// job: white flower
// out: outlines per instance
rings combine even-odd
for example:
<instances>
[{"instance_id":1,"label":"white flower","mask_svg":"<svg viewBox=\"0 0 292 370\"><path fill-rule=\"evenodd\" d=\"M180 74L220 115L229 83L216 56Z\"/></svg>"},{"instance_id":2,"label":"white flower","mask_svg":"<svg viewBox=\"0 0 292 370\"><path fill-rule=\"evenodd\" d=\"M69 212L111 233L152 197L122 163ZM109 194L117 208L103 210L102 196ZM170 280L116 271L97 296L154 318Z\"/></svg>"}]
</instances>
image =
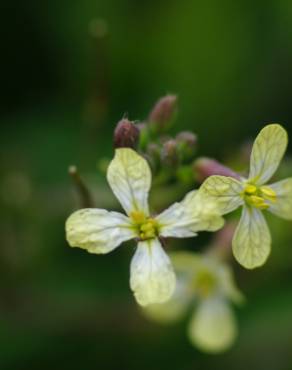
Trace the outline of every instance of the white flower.
<instances>
[{"instance_id":1,"label":"white flower","mask_svg":"<svg viewBox=\"0 0 292 370\"><path fill-rule=\"evenodd\" d=\"M190 307L194 306L193 311L188 327L188 335L192 344L203 351L211 353L218 353L227 350L233 343L237 334L237 326L235 317L230 302L239 303L244 299L235 286L230 268L215 256L209 255L204 256L189 252L179 252L170 254L171 256L177 276L177 284L175 292L171 299L167 303L150 305L142 309L144 314L151 319L160 322L169 323L181 319Z\"/></svg>"},{"instance_id":2,"label":"white flower","mask_svg":"<svg viewBox=\"0 0 292 370\"><path fill-rule=\"evenodd\" d=\"M217 200L221 214L226 214L243 205L242 215L233 239L233 253L238 262L245 267L251 269L263 265L269 256L271 248L271 237L268 226L262 213L263 209L269 211L285 219L292 220L292 177L270 185L266 185L276 171L285 152L287 147L288 139L287 133L283 127L277 124L270 124L262 129L255 141L253 147L250 162L250 170L248 179L241 178L241 181L231 177L219 176L211 176L202 185L201 190L209 197Z\"/></svg>"},{"instance_id":3,"label":"white flower","mask_svg":"<svg viewBox=\"0 0 292 370\"><path fill-rule=\"evenodd\" d=\"M91 253L102 254L110 252L119 246L122 242L132 239L138 240L138 246L131 263L130 274L130 285L139 304L144 306L153 303L159 303L164 302L170 298L175 288L176 279L171 262L161 246L160 237L194 237L198 231L205 230L214 231L222 227L224 222L221 216L219 216L215 201L209 201L197 192L190 192L182 202L174 204L155 218L150 215L148 203L148 198L151 182L151 174L149 166L145 159L129 148L121 148L116 150L115 156L108 168L107 177L110 187L126 212L127 216L116 212L111 212L101 209L83 209L71 214L66 223L66 232L68 243L73 247L80 247Z\"/></svg>"}]
</instances>

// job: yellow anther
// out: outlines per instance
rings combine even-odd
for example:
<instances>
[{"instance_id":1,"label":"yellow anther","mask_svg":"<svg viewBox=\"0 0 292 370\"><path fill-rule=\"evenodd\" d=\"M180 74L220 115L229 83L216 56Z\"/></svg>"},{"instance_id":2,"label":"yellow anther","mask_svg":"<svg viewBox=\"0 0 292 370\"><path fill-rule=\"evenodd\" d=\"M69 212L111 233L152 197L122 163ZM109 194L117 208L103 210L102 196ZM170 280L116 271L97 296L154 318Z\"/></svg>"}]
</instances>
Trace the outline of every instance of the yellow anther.
<instances>
[{"instance_id":1,"label":"yellow anther","mask_svg":"<svg viewBox=\"0 0 292 370\"><path fill-rule=\"evenodd\" d=\"M263 198L259 196L251 195L248 199L250 204L255 207L263 210L269 208L269 205L266 203L265 202L264 198Z\"/></svg>"},{"instance_id":2,"label":"yellow anther","mask_svg":"<svg viewBox=\"0 0 292 370\"><path fill-rule=\"evenodd\" d=\"M268 187L258 187L255 185L251 184L247 184L244 190L243 195L244 199L246 202L248 204L259 209L264 210L269 208L269 203L266 201L275 201L276 199L276 194L273 190Z\"/></svg>"},{"instance_id":3,"label":"yellow anther","mask_svg":"<svg viewBox=\"0 0 292 370\"><path fill-rule=\"evenodd\" d=\"M255 185L249 184L245 187L244 192L245 194L250 195L255 195L257 192L257 187Z\"/></svg>"},{"instance_id":4,"label":"yellow anther","mask_svg":"<svg viewBox=\"0 0 292 370\"><path fill-rule=\"evenodd\" d=\"M154 223L153 224L152 220L150 220L145 223L141 225L140 230L144 232L151 231L153 229Z\"/></svg>"},{"instance_id":5,"label":"yellow anther","mask_svg":"<svg viewBox=\"0 0 292 370\"><path fill-rule=\"evenodd\" d=\"M155 238L158 234L158 225L156 220L151 218L147 218L143 212L138 211L134 211L130 214L131 220L132 218L133 227L136 231L138 235L138 236L141 240L145 240Z\"/></svg>"},{"instance_id":6,"label":"yellow anther","mask_svg":"<svg viewBox=\"0 0 292 370\"><path fill-rule=\"evenodd\" d=\"M271 188L266 186L262 187L261 186L260 190L264 199L266 199L272 202L275 202L277 198L276 192Z\"/></svg>"}]
</instances>

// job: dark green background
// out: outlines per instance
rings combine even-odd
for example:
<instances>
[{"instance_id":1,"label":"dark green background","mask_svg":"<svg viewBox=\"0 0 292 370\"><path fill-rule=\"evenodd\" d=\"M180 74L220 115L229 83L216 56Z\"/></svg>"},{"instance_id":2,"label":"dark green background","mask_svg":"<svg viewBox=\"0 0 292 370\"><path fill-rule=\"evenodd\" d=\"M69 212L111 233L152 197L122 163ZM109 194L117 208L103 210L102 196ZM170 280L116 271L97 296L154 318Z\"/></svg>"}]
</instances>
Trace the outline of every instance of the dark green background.
<instances>
[{"instance_id":1,"label":"dark green background","mask_svg":"<svg viewBox=\"0 0 292 370\"><path fill-rule=\"evenodd\" d=\"M235 346L225 354L213 356L203 354L190 346L185 334L186 323L165 328L149 322L141 316L128 287L129 262L134 250L134 245L125 246L106 256L90 255L81 250L68 248L64 238L64 223L66 218L78 205L66 168L73 163L77 165L95 194L97 205L112 207L113 199L97 166L99 159L113 154L111 136L116 123L127 111L131 119L143 119L157 98L166 93L178 93L180 110L175 131L190 129L198 134L201 154L231 161L242 143L255 136L261 127L270 122L281 122L291 133L292 111L292 5L291 0L263 1L239 0L235 1L159 0L117 0L49 1L19 0L14 2L2 1L0 7L1 53L0 155L0 219L0 370L41 369L141 369L247 369L285 370L292 369L292 283L291 223L269 217L274 243L272 255L265 267L255 271L246 271L235 265L237 280L247 299L247 304L238 311L240 334ZM107 23L108 33L105 38L97 38L91 33L95 19L102 19ZM282 174L292 176L291 162L287 162ZM193 241L193 250L205 240L199 239Z\"/></svg>"}]
</instances>

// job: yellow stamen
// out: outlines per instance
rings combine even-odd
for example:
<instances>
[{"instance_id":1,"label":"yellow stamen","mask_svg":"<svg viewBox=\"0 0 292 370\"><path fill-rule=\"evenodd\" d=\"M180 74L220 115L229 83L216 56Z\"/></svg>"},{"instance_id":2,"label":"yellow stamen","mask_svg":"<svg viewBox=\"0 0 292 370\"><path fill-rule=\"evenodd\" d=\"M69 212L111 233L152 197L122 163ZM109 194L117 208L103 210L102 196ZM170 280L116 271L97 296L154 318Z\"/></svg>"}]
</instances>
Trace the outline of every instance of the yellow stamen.
<instances>
[{"instance_id":1,"label":"yellow stamen","mask_svg":"<svg viewBox=\"0 0 292 370\"><path fill-rule=\"evenodd\" d=\"M265 202L264 198L255 195L251 195L249 198L249 203L253 206L259 209L263 209L262 210L270 208L268 207L270 206L266 203Z\"/></svg>"},{"instance_id":2,"label":"yellow stamen","mask_svg":"<svg viewBox=\"0 0 292 370\"><path fill-rule=\"evenodd\" d=\"M148 217L142 212L140 211L135 211L131 212L130 216L133 222L134 227L137 232L138 236L141 240L146 240L154 238L158 235L158 225L156 220Z\"/></svg>"},{"instance_id":3,"label":"yellow stamen","mask_svg":"<svg viewBox=\"0 0 292 370\"><path fill-rule=\"evenodd\" d=\"M251 195L255 195L257 192L257 187L255 185L249 184L245 187L244 192L246 193L244 194Z\"/></svg>"},{"instance_id":4,"label":"yellow stamen","mask_svg":"<svg viewBox=\"0 0 292 370\"><path fill-rule=\"evenodd\" d=\"M260 190L264 199L266 199L272 202L276 202L277 198L276 192L273 189L266 186L264 186L260 188Z\"/></svg>"},{"instance_id":5,"label":"yellow stamen","mask_svg":"<svg viewBox=\"0 0 292 370\"><path fill-rule=\"evenodd\" d=\"M261 187L257 187L256 185L252 184L247 184L244 190L242 195L247 204L256 208L263 210L268 209L270 205L269 206L269 201L272 202L276 201L276 193L270 188L265 186Z\"/></svg>"}]
</instances>

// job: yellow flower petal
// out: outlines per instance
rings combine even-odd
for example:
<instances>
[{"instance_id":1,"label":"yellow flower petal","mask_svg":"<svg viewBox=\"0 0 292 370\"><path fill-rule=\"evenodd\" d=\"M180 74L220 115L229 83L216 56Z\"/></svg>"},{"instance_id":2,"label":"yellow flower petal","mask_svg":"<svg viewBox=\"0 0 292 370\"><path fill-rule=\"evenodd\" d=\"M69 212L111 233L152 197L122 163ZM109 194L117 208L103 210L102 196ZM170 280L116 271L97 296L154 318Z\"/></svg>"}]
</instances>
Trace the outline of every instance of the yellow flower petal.
<instances>
[{"instance_id":1,"label":"yellow flower petal","mask_svg":"<svg viewBox=\"0 0 292 370\"><path fill-rule=\"evenodd\" d=\"M271 247L271 236L265 219L261 211L253 207L243 207L242 215L233 239L233 254L239 263L246 268L250 269L258 267L265 263L270 253Z\"/></svg>"},{"instance_id":2,"label":"yellow flower petal","mask_svg":"<svg viewBox=\"0 0 292 370\"><path fill-rule=\"evenodd\" d=\"M282 159L287 147L288 141L288 136L286 130L281 126L277 124L270 124L262 129L256 139L254 143L251 155L249 180L258 184L259 185L265 184L273 175L277 169Z\"/></svg>"},{"instance_id":3,"label":"yellow flower petal","mask_svg":"<svg viewBox=\"0 0 292 370\"><path fill-rule=\"evenodd\" d=\"M197 191L192 191L186 195L186 197L179 203L175 203L155 218L160 227L159 234L165 237L172 237L183 238L195 236L198 231L216 231L224 225L224 220L219 213L216 202Z\"/></svg>"},{"instance_id":4,"label":"yellow flower petal","mask_svg":"<svg viewBox=\"0 0 292 370\"><path fill-rule=\"evenodd\" d=\"M227 350L233 343L237 334L237 327L234 315L231 309L226 301L216 297L214 297L207 300L202 300L195 311L190 323L188 331L191 342L203 351L211 353L218 353Z\"/></svg>"},{"instance_id":5,"label":"yellow flower petal","mask_svg":"<svg viewBox=\"0 0 292 370\"><path fill-rule=\"evenodd\" d=\"M244 185L239 181L231 177L220 176L214 175L216 176L211 176L205 180L200 189L200 193L201 192L217 202L217 206L221 215L223 215L231 212L236 209L243 204L243 200L240 195L244 189Z\"/></svg>"},{"instance_id":6,"label":"yellow flower petal","mask_svg":"<svg viewBox=\"0 0 292 370\"><path fill-rule=\"evenodd\" d=\"M110 186L113 192L129 216L132 211L140 211L144 212L146 216L149 214L148 201L148 195L151 184L151 172L147 161L135 151L129 148L116 149L115 156L108 167L107 178Z\"/></svg>"},{"instance_id":7,"label":"yellow flower petal","mask_svg":"<svg viewBox=\"0 0 292 370\"><path fill-rule=\"evenodd\" d=\"M116 212L111 212L101 209L82 209L75 212L67 219L66 226L66 234L67 240L71 247L79 247L86 250L91 253L102 254L110 252L117 247L124 241L130 240L136 236L131 228L130 220L125 216Z\"/></svg>"},{"instance_id":8,"label":"yellow flower petal","mask_svg":"<svg viewBox=\"0 0 292 370\"><path fill-rule=\"evenodd\" d=\"M138 303L143 306L156 303L164 303L171 297L174 292L176 283L176 279L170 259L163 250L158 239L152 239L147 241L139 242L134 256L131 262L130 275L130 285L133 292Z\"/></svg>"},{"instance_id":9,"label":"yellow flower petal","mask_svg":"<svg viewBox=\"0 0 292 370\"><path fill-rule=\"evenodd\" d=\"M268 186L271 188L275 191L276 195L275 201L270 203L269 211L270 211L278 216L288 220L292 220L292 178L288 178L288 179L283 180Z\"/></svg>"}]
</instances>

